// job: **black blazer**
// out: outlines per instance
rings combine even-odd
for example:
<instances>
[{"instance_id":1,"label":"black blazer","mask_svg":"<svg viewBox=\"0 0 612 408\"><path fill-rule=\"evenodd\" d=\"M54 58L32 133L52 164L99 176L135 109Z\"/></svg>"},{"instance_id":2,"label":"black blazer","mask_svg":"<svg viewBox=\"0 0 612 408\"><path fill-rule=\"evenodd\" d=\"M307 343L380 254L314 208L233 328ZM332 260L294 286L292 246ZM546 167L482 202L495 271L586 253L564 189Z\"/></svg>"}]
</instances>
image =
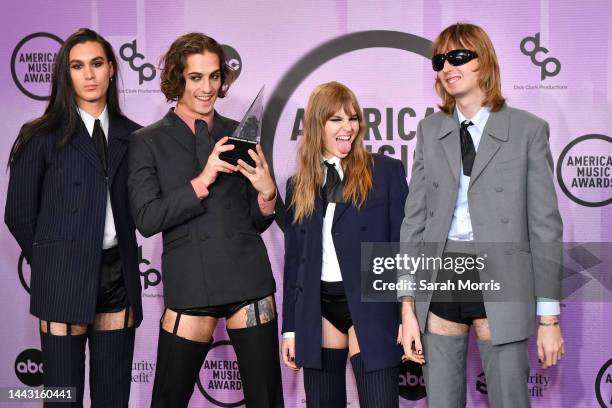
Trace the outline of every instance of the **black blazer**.
<instances>
[{"instance_id":1,"label":"black blazer","mask_svg":"<svg viewBox=\"0 0 612 408\"><path fill-rule=\"evenodd\" d=\"M401 161L373 153L373 186L363 207L359 209L349 203L337 203L332 224L332 235L349 307L366 369L371 371L400 365L401 350L396 343L399 324L399 308L397 302L362 302L362 297L361 256L361 242L398 242L401 224L404 216L403 209L408 192L405 172ZM295 332L296 359L299 365L308 368L321 369L322 326L321 321L320 292L322 257L323 206L321 198L316 196L314 215L294 224L294 209L290 206L287 211L285 234L285 258L282 332ZM290 203L293 195L292 178L287 181L287 196L285 202Z\"/></svg>"},{"instance_id":2,"label":"black blazer","mask_svg":"<svg viewBox=\"0 0 612 408\"><path fill-rule=\"evenodd\" d=\"M130 214L127 196L127 152L129 136L139 125L124 117L109 115L108 182L103 170L92 140L84 125L67 145L58 150L57 145L64 135L61 130L48 134L34 137L25 145L21 154L11 168L4 220L31 266L31 313L42 320L80 323L94 323L108 190L110 189L111 202L122 262L124 279L130 304L134 312L137 325L142 321L141 292L135 225Z\"/></svg>"},{"instance_id":3,"label":"black blazer","mask_svg":"<svg viewBox=\"0 0 612 408\"><path fill-rule=\"evenodd\" d=\"M274 216L263 217L257 201L257 193L248 180L240 174L220 174L209 189L209 196L202 201L197 198L190 181L203 170L211 150L207 128L196 137L190 129L171 109L161 120L136 132L131 141L129 152L129 191L132 210L138 229L145 238L162 231L163 241L162 270L165 306L178 309L225 304L264 297L275 292L275 284L265 246L259 234L266 230L273 221ZM215 142L235 129L238 123L215 113L211 135Z\"/></svg>"}]
</instances>

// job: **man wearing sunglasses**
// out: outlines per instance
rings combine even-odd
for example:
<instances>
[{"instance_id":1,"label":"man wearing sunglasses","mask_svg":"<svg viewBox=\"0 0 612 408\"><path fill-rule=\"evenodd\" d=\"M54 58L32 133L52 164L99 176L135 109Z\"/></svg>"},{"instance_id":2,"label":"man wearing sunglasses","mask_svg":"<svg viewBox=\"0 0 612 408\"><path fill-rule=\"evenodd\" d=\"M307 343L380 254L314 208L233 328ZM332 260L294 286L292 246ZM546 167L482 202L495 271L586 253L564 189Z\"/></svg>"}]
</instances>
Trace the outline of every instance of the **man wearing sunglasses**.
<instances>
[{"instance_id":1,"label":"man wearing sunglasses","mask_svg":"<svg viewBox=\"0 0 612 408\"><path fill-rule=\"evenodd\" d=\"M552 160L548 142L549 128L545 121L527 112L509 107L501 94L500 73L495 51L487 34L479 27L469 24L456 24L445 29L434 42L432 65L436 75L435 87L442 100L441 111L421 121L418 127L416 149L401 235L403 249L414 256L425 255L454 260L454 266L398 276L400 280L414 282L417 290L402 292L402 336L405 358L423 365L429 407L464 407L466 403L466 359L469 328L474 327L487 384L488 399L492 407L530 407L527 385L529 366L527 340L533 331L536 312L538 316L538 356L543 369L555 365L565 351L559 321L559 300L562 227L553 181ZM464 278L476 283L496 282L499 286L499 294L493 286L468 292L446 291L419 291L422 276L430 283L458 282ZM460 258L484 261L484 266L465 271L458 268Z\"/></svg>"}]
</instances>

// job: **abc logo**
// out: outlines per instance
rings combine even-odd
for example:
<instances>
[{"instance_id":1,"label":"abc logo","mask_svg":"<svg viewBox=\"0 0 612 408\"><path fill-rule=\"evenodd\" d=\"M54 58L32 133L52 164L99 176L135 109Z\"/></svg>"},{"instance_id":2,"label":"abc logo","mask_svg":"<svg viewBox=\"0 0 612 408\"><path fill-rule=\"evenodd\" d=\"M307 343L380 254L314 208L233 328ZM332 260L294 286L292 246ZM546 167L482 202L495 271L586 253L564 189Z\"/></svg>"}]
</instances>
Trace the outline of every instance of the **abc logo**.
<instances>
[{"instance_id":1,"label":"abc logo","mask_svg":"<svg viewBox=\"0 0 612 408\"><path fill-rule=\"evenodd\" d=\"M520 49L523 54L530 57L533 64L541 67L541 80L543 80L547 77L554 77L561 71L561 65L558 59L550 57L539 62L536 57L540 52L546 54L548 53L548 49L540 46L540 33L538 32L532 37L527 37L522 40L520 44ZM548 67L552 65L552 71L548 71ZM528 49L527 44L532 44Z\"/></svg>"},{"instance_id":2,"label":"abc logo","mask_svg":"<svg viewBox=\"0 0 612 408\"><path fill-rule=\"evenodd\" d=\"M222 47L224 51L226 59L226 64L234 71L236 79L238 78L241 72L242 66L242 61L240 56L236 50L232 47L223 43Z\"/></svg>"},{"instance_id":3,"label":"abc logo","mask_svg":"<svg viewBox=\"0 0 612 408\"><path fill-rule=\"evenodd\" d=\"M421 366L411 361L403 362L400 368L399 380L400 396L408 400L420 400L426 396L425 382L424 379Z\"/></svg>"},{"instance_id":4,"label":"abc logo","mask_svg":"<svg viewBox=\"0 0 612 408\"><path fill-rule=\"evenodd\" d=\"M43 373L42 354L40 350L36 349L26 349L18 355L15 361L15 373L18 379L24 384L31 387L39 386L43 384Z\"/></svg>"}]
</instances>

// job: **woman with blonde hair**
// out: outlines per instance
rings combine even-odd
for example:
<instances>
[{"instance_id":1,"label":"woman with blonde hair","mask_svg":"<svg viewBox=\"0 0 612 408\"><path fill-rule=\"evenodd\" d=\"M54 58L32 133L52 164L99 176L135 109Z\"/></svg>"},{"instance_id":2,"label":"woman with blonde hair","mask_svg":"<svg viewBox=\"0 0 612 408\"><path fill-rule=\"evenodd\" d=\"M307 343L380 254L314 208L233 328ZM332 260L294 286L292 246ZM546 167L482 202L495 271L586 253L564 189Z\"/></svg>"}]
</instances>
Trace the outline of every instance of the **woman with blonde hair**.
<instances>
[{"instance_id":1,"label":"woman with blonde hair","mask_svg":"<svg viewBox=\"0 0 612 408\"><path fill-rule=\"evenodd\" d=\"M362 242L383 242L398 241L407 191L405 171L400 161L368 152L363 145L364 125L362 112L352 91L340 83L330 82L317 87L310 96L304 117L304 132L298 153L297 173L287 181L287 219L285 227L285 252L282 355L285 365L296 370L304 366L304 382L307 406L312 407L346 407L345 366L349 354L356 380L361 407L398 407L398 379L401 351L397 344L399 318L397 304L361 301L360 251Z\"/></svg>"}]
</instances>

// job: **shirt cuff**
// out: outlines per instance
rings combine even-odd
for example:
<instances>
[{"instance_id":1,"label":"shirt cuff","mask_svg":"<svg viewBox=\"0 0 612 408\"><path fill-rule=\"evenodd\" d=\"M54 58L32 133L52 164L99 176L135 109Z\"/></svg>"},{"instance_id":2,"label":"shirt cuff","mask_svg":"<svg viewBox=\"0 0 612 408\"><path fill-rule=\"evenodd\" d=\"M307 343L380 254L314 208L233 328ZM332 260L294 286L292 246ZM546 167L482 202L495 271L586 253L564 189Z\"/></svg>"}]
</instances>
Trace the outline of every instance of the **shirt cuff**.
<instances>
[{"instance_id":1,"label":"shirt cuff","mask_svg":"<svg viewBox=\"0 0 612 408\"><path fill-rule=\"evenodd\" d=\"M276 201L277 194L276 191L274 197L270 200L268 201L264 201L261 195L258 195L258 198L257 198L260 210L263 216L270 216L274 214L275 205Z\"/></svg>"},{"instance_id":2,"label":"shirt cuff","mask_svg":"<svg viewBox=\"0 0 612 408\"><path fill-rule=\"evenodd\" d=\"M415 298L416 291L415 276L410 274L404 274L406 275L399 276L397 280L397 299L401 302L403 297L410 297Z\"/></svg>"},{"instance_id":3,"label":"shirt cuff","mask_svg":"<svg viewBox=\"0 0 612 408\"><path fill-rule=\"evenodd\" d=\"M195 178L191 180L191 184L197 197L197 198L201 200L205 198L209 195L209 191L208 190L204 185L204 184L198 177Z\"/></svg>"},{"instance_id":4,"label":"shirt cuff","mask_svg":"<svg viewBox=\"0 0 612 408\"><path fill-rule=\"evenodd\" d=\"M538 316L556 316L560 315L560 305L559 301L552 299L538 297L537 300L537 312L536 312Z\"/></svg>"},{"instance_id":5,"label":"shirt cuff","mask_svg":"<svg viewBox=\"0 0 612 408\"><path fill-rule=\"evenodd\" d=\"M286 332L282 334L283 339L294 338L295 338L295 332Z\"/></svg>"}]
</instances>

